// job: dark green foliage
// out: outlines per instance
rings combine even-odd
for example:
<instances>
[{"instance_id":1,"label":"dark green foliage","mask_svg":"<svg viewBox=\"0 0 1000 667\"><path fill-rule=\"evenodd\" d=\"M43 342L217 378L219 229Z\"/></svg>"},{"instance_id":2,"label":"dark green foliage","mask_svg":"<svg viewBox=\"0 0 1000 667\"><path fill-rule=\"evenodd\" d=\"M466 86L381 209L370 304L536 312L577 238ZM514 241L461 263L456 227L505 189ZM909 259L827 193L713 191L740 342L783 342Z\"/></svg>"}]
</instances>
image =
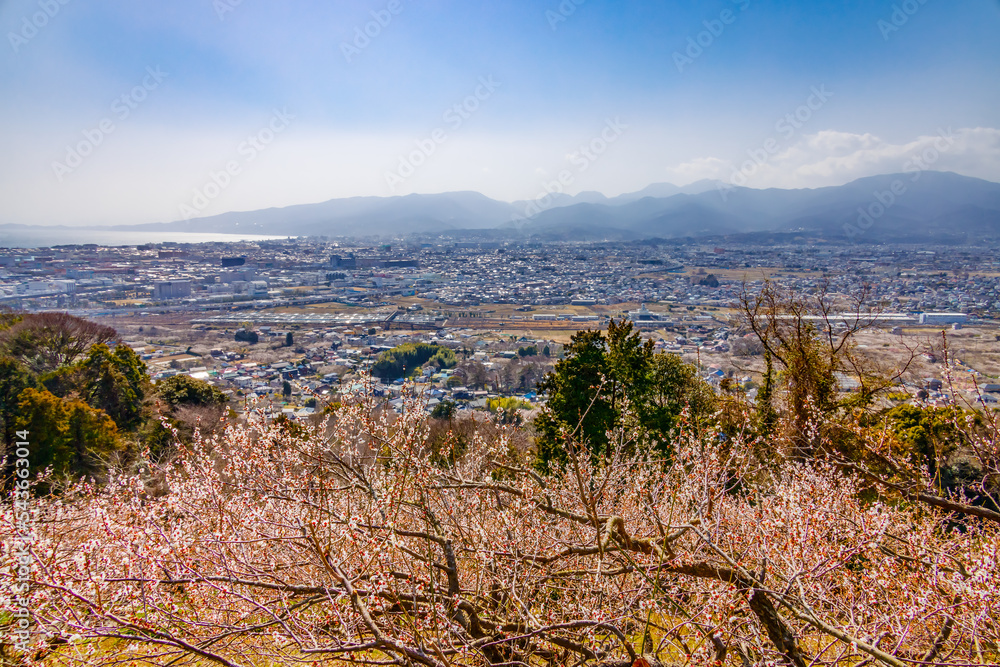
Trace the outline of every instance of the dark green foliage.
<instances>
[{"instance_id":1,"label":"dark green foliage","mask_svg":"<svg viewBox=\"0 0 1000 667\"><path fill-rule=\"evenodd\" d=\"M535 420L537 434L537 452L540 468L548 470L551 460L563 464L567 459L563 433L572 433L577 440L586 444L592 453L599 455L607 450L607 431L613 428L616 416L605 388L607 364L604 337L600 331L587 330L575 334L566 350L566 356L539 385L539 392L549 395L545 410Z\"/></svg>"},{"instance_id":2,"label":"dark green foliage","mask_svg":"<svg viewBox=\"0 0 1000 667\"><path fill-rule=\"evenodd\" d=\"M145 402L149 387L145 364L131 348L120 344L113 350L101 342L91 346L84 358L74 363L60 366L38 377L39 392L25 394L24 389L34 385L34 378L24 370L0 380L0 391L13 401L16 393L18 410L30 406L34 412L20 417L30 421L38 431L31 436L41 449L50 452L43 459L57 467L61 474L96 474L101 454L121 450L119 434L125 432L137 433L149 417ZM92 438L94 442L66 440L73 437ZM57 421L43 429L39 425L50 418Z\"/></svg>"},{"instance_id":3,"label":"dark green foliage","mask_svg":"<svg viewBox=\"0 0 1000 667\"><path fill-rule=\"evenodd\" d=\"M421 367L429 363L433 364L440 368L451 368L456 365L457 360L453 351L445 347L423 343L407 343L385 352L381 353L372 368L372 375L382 379L396 379L407 374L412 375Z\"/></svg>"},{"instance_id":4,"label":"dark green foliage","mask_svg":"<svg viewBox=\"0 0 1000 667\"><path fill-rule=\"evenodd\" d=\"M700 280L698 284L703 286L707 286L713 288L719 287L719 282L717 278L714 274L708 274L704 279Z\"/></svg>"},{"instance_id":5,"label":"dark green foliage","mask_svg":"<svg viewBox=\"0 0 1000 667\"><path fill-rule=\"evenodd\" d=\"M632 428L640 438L664 453L668 453L672 434L685 407L689 407L692 420L699 423L714 411L715 396L711 388L699 379L695 369L674 355L654 354L652 343L642 341L640 333L628 321L620 323L611 322L606 339L600 331L583 331L573 336L564 358L537 388L549 397L546 407L534 422L536 429L537 464L541 470L549 470L551 462L563 463L567 460L566 433L585 445L594 458L608 454L608 431L620 427Z\"/></svg>"},{"instance_id":6,"label":"dark green foliage","mask_svg":"<svg viewBox=\"0 0 1000 667\"><path fill-rule=\"evenodd\" d=\"M657 354L652 356L649 372L650 381L647 395L639 403L640 422L660 450L666 453L684 409L688 407L689 419L696 425L700 425L713 413L716 403L716 396L712 389L698 377L695 367L684 362L677 354Z\"/></svg>"},{"instance_id":7,"label":"dark green foliage","mask_svg":"<svg viewBox=\"0 0 1000 667\"><path fill-rule=\"evenodd\" d=\"M434 419L450 420L454 417L457 407L455 402L446 400L438 403L432 410L430 416Z\"/></svg>"},{"instance_id":8,"label":"dark green foliage","mask_svg":"<svg viewBox=\"0 0 1000 667\"><path fill-rule=\"evenodd\" d=\"M16 359L9 357L0 357L0 419L2 423L4 435L4 443L9 444L13 439L13 423L19 401L19 397L22 391L37 384L35 379Z\"/></svg>"},{"instance_id":9,"label":"dark green foliage","mask_svg":"<svg viewBox=\"0 0 1000 667\"><path fill-rule=\"evenodd\" d=\"M163 402L174 407L183 405L192 406L215 406L225 405L228 400L227 396L209 383L191 377L187 375L178 375L157 382L155 386L155 395Z\"/></svg>"},{"instance_id":10,"label":"dark green foliage","mask_svg":"<svg viewBox=\"0 0 1000 667\"><path fill-rule=\"evenodd\" d=\"M111 458L128 452L122 434L139 435L150 418L147 400L150 390L145 364L132 349L124 345L108 346L118 336L111 328L62 313L24 314L0 313L0 397L0 422L5 452L15 440L15 430L28 430L32 451L32 467L37 470L52 465L58 476L100 475Z\"/></svg>"},{"instance_id":11,"label":"dark green foliage","mask_svg":"<svg viewBox=\"0 0 1000 667\"><path fill-rule=\"evenodd\" d=\"M93 345L86 358L80 364L80 374L82 378L79 394L90 405L107 413L122 431L135 431L146 418L143 407L149 385L145 364L132 349L124 345L119 345L112 351L105 344Z\"/></svg>"},{"instance_id":12,"label":"dark green foliage","mask_svg":"<svg viewBox=\"0 0 1000 667\"><path fill-rule=\"evenodd\" d=\"M53 394L60 397L66 397L79 392L80 386L83 380L81 370L76 364L69 366L64 366L43 374L37 378L40 385Z\"/></svg>"},{"instance_id":13,"label":"dark green foliage","mask_svg":"<svg viewBox=\"0 0 1000 667\"><path fill-rule=\"evenodd\" d=\"M652 380L651 373L653 354L653 343L650 339L644 345L640 333L631 322L626 320L619 324L612 320L609 324L607 336L607 360L606 375L609 381L608 386L612 410L620 414L627 404L640 411L651 388Z\"/></svg>"},{"instance_id":14,"label":"dark green foliage","mask_svg":"<svg viewBox=\"0 0 1000 667\"><path fill-rule=\"evenodd\" d=\"M285 346L290 347L294 344L294 340L293 333L289 331L285 336Z\"/></svg>"},{"instance_id":15,"label":"dark green foliage","mask_svg":"<svg viewBox=\"0 0 1000 667\"><path fill-rule=\"evenodd\" d=\"M235 337L235 341L240 342L245 342L251 344L257 344L259 341L259 335L256 331L244 329L236 331Z\"/></svg>"},{"instance_id":16,"label":"dark green foliage","mask_svg":"<svg viewBox=\"0 0 1000 667\"><path fill-rule=\"evenodd\" d=\"M170 451L178 440L184 442L189 441L196 427L207 433L218 427L220 418L228 401L227 395L208 383L185 375L178 375L159 381L154 385L151 395L156 403L154 413L145 422L140 432L140 440L149 450L154 459L159 458Z\"/></svg>"},{"instance_id":17,"label":"dark green foliage","mask_svg":"<svg viewBox=\"0 0 1000 667\"><path fill-rule=\"evenodd\" d=\"M898 439L900 449L899 453L916 465L927 467L934 478L940 477L942 467L946 467L947 459L964 443L964 437L957 424L962 415L960 410L954 407L940 408L929 407L925 408L904 404L888 410L884 413L885 419ZM939 485L944 486L943 480L938 479Z\"/></svg>"},{"instance_id":18,"label":"dark green foliage","mask_svg":"<svg viewBox=\"0 0 1000 667\"><path fill-rule=\"evenodd\" d=\"M290 383L286 380L282 382L282 392L283 396L288 397L292 396L292 387Z\"/></svg>"},{"instance_id":19,"label":"dark green foliage","mask_svg":"<svg viewBox=\"0 0 1000 667\"><path fill-rule=\"evenodd\" d=\"M25 389L35 386L35 379L17 360L10 357L0 357L0 429L2 429L2 454L9 457L4 475L0 475L0 479L7 479L13 472L14 461L12 454L15 442L16 420L19 412L20 396Z\"/></svg>"},{"instance_id":20,"label":"dark green foliage","mask_svg":"<svg viewBox=\"0 0 1000 667\"><path fill-rule=\"evenodd\" d=\"M528 346L526 347L520 347L517 352L520 357L538 356L538 351L536 346Z\"/></svg>"},{"instance_id":21,"label":"dark green foliage","mask_svg":"<svg viewBox=\"0 0 1000 667\"><path fill-rule=\"evenodd\" d=\"M135 431L145 418L144 401L147 384L145 365L129 347L118 346L112 351L107 344L117 339L117 333L111 328L63 313L22 314L4 313L0 315L0 415L4 452L8 452L15 440L17 430L26 430L32 453L31 464L36 471L51 465L57 477L101 474L111 457L124 451L120 431Z\"/></svg>"},{"instance_id":22,"label":"dark green foliage","mask_svg":"<svg viewBox=\"0 0 1000 667\"><path fill-rule=\"evenodd\" d=\"M74 398L66 399L58 397L44 389L39 390L28 388L21 393L16 424L17 430L26 430L32 446L32 467L38 470L51 466L58 478L82 475L100 475L104 469L106 460L122 449L117 427L111 418L101 410L94 409L82 401Z\"/></svg>"},{"instance_id":23,"label":"dark green foliage","mask_svg":"<svg viewBox=\"0 0 1000 667\"><path fill-rule=\"evenodd\" d=\"M112 337L102 327L91 328L72 319L48 318L40 322L28 316L18 324L30 323L16 332L11 347L29 356L25 358L3 357L0 361L0 418L2 422L5 450L13 441L15 428L27 428L37 456L32 463L38 466L53 465L60 475L99 473L104 460L112 453L125 451L118 434L138 431L148 416L145 401L149 385L145 365L132 349L120 344L113 350L102 342L93 343L82 357L77 351L81 340L106 340ZM41 372L31 373L32 366Z\"/></svg>"},{"instance_id":24,"label":"dark green foliage","mask_svg":"<svg viewBox=\"0 0 1000 667\"><path fill-rule=\"evenodd\" d=\"M872 457L864 450L854 453L853 459L860 460L890 478L898 475L922 478L925 473L929 475L936 492L941 495L961 494L973 504L987 507L996 511L1000 510L997 500L1000 496L1000 480L990 473L990 459L983 457L982 443L997 437L992 425L979 413L954 406L944 407L917 406L904 404L883 411L877 415L863 415L860 421L878 434L883 434L887 428L894 437L892 441L892 458L899 463L894 466L884 466L882 457ZM911 472L903 472L909 467Z\"/></svg>"}]
</instances>

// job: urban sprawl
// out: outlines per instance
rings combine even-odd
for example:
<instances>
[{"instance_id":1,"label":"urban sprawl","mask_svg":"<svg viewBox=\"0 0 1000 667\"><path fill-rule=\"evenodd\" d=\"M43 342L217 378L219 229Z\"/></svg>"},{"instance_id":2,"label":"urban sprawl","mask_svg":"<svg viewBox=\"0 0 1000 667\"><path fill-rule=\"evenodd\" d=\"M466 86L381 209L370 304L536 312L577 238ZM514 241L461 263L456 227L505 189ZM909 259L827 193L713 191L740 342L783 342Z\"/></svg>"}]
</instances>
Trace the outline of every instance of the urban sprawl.
<instances>
[{"instance_id":1,"label":"urban sprawl","mask_svg":"<svg viewBox=\"0 0 1000 667\"><path fill-rule=\"evenodd\" d=\"M760 380L759 343L741 322L741 299L759 292L766 279L792 294L824 296L845 308L826 317L825 327L846 327L858 315L846 306L866 290L875 326L864 333L861 344L890 360L909 364L902 389L928 403L995 403L1000 387L1000 355L996 354L1000 316L1000 261L993 250L963 247L760 246L661 242L619 243L529 243L399 239L374 245L342 239L302 238L234 243L57 246L43 249L10 249L0 252L0 300L7 307L32 311L59 310L114 326L143 358L154 381L182 373L208 381L233 397L235 406L262 405L293 418L305 418L361 384L396 409L403 410L403 393L417 391L428 411L447 401L457 410L489 410L495 398L514 397L528 410L544 399L534 391L577 330L605 328L611 320L629 320L661 351L683 355L715 388L743 391L752 400ZM407 343L425 343L453 350L456 363L407 369L398 377L369 378L380 354ZM954 378L943 360L948 353L962 374ZM851 391L852 378L842 377L840 390Z\"/></svg>"}]
</instances>

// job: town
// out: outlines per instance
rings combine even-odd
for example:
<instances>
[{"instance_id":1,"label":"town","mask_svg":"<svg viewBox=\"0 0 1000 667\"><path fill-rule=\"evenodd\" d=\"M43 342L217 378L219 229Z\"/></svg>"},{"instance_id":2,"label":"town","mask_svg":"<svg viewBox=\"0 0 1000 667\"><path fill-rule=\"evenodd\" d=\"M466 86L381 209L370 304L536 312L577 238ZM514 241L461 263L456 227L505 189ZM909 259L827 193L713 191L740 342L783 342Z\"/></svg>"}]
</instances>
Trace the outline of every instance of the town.
<instances>
[{"instance_id":1,"label":"town","mask_svg":"<svg viewBox=\"0 0 1000 667\"><path fill-rule=\"evenodd\" d=\"M995 404L1000 364L994 345L1000 317L1000 261L990 249L903 247L873 249L851 246L709 244L688 242L588 243L474 242L440 238L404 238L368 243L346 239L293 238L234 243L57 246L43 249L12 249L0 254L2 302L8 307L33 311L59 310L116 327L145 361L153 381L183 374L212 383L230 397L234 406L262 405L291 418L308 418L370 378L365 389L400 411L411 379L430 413L443 404L456 410L492 410L501 398L516 398L518 407L530 411L545 399L535 391L577 330L606 328L611 320L629 320L658 351L671 352L696 365L709 385L755 397L763 368L756 339L741 322L740 298L759 290L766 280L798 294L826 293L846 304L867 287L874 327L864 333L865 345L881 357L909 367L902 391L931 403ZM380 356L405 344L422 344L452 351L454 358L407 369L396 378L374 371ZM961 343L952 354L968 373L948 383L940 331ZM842 377L840 390L851 391L853 379Z\"/></svg>"}]
</instances>

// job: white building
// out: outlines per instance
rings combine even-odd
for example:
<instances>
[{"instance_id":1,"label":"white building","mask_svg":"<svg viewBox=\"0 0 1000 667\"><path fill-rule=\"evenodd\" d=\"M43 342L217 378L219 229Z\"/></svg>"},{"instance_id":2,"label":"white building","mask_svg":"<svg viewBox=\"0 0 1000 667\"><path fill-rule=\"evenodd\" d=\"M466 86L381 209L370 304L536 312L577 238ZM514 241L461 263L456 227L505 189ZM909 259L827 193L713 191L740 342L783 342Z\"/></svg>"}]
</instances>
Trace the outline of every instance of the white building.
<instances>
[{"instance_id":1,"label":"white building","mask_svg":"<svg viewBox=\"0 0 1000 667\"><path fill-rule=\"evenodd\" d=\"M16 286L15 290L18 295L31 296L36 296L56 294L72 294L76 292L76 282L72 280L37 280L33 281L26 281Z\"/></svg>"},{"instance_id":2,"label":"white building","mask_svg":"<svg viewBox=\"0 0 1000 667\"><path fill-rule=\"evenodd\" d=\"M172 281L158 281L154 283L154 289L153 298L156 300L164 300L187 297L191 295L191 280L174 280Z\"/></svg>"},{"instance_id":3,"label":"white building","mask_svg":"<svg viewBox=\"0 0 1000 667\"><path fill-rule=\"evenodd\" d=\"M920 314L919 319L920 324L928 324L932 325L947 324L964 324L968 322L969 318L968 314L953 312L926 312Z\"/></svg>"},{"instance_id":4,"label":"white building","mask_svg":"<svg viewBox=\"0 0 1000 667\"><path fill-rule=\"evenodd\" d=\"M640 328L644 327L657 328L670 324L670 322L664 314L651 312L646 307L643 303L639 309L634 311L629 311L627 314L628 319L636 326Z\"/></svg>"}]
</instances>

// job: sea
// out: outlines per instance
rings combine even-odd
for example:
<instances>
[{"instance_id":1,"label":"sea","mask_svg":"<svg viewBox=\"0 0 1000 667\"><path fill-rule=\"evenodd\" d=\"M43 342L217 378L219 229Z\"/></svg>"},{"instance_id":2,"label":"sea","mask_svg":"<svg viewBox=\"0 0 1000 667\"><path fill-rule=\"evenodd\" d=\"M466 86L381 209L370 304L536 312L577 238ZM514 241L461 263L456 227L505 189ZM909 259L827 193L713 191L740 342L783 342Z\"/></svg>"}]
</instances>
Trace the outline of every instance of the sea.
<instances>
[{"instance_id":1,"label":"sea","mask_svg":"<svg viewBox=\"0 0 1000 667\"><path fill-rule=\"evenodd\" d=\"M81 229L66 227L55 228L41 226L34 228L23 227L9 228L0 228L0 248L40 248L61 245L76 245L95 244L107 246L130 246L154 243L171 243L192 244L216 242L262 241L289 238L284 236L277 236L246 234L173 232L169 231L128 231Z\"/></svg>"}]
</instances>

